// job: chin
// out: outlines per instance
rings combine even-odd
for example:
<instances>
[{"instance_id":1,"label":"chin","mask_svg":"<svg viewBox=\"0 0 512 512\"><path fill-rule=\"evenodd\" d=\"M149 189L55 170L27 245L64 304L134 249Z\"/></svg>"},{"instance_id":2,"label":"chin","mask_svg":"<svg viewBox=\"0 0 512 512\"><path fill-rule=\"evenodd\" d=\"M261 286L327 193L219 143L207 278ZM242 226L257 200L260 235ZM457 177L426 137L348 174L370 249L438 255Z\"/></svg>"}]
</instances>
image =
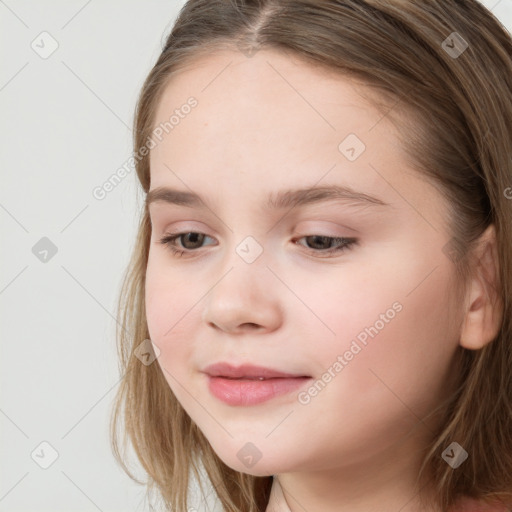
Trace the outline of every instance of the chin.
<instances>
[{"instance_id":1,"label":"chin","mask_svg":"<svg viewBox=\"0 0 512 512\"><path fill-rule=\"evenodd\" d=\"M235 457L230 453L228 457L224 456L216 452L219 457L230 468L238 472L254 476L265 477L277 474L291 471L289 460L284 463L274 458L265 460L264 453L258 458L256 451L251 455L251 448L246 445L235 452ZM223 455L228 455L224 453Z\"/></svg>"}]
</instances>

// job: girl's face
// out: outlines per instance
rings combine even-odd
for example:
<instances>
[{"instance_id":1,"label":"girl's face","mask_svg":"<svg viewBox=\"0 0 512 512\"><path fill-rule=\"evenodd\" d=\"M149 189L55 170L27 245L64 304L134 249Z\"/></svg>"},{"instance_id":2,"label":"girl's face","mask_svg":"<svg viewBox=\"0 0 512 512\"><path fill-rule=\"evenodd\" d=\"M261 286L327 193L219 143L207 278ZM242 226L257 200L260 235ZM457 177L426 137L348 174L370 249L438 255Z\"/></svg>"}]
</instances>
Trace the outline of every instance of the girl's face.
<instances>
[{"instance_id":1,"label":"girl's face","mask_svg":"<svg viewBox=\"0 0 512 512\"><path fill-rule=\"evenodd\" d=\"M462 316L456 307L453 264L444 249L450 237L446 229L447 207L441 195L408 166L391 122L373 109L357 92L351 82L274 51L263 50L252 56L226 50L200 59L172 78L158 107L151 153L150 211L152 227L145 296L150 337L160 352L157 360L172 391L223 461L235 470L256 475L324 469L345 474L403 472L420 461L420 447L431 437L435 424L424 418L447 397ZM221 362L261 366L303 378L252 382L217 379L212 393L206 367ZM269 392L286 382L288 390L269 397ZM164 243L160 239L181 233L186 235ZM184 255L173 254L172 245Z\"/></svg>"}]
</instances>

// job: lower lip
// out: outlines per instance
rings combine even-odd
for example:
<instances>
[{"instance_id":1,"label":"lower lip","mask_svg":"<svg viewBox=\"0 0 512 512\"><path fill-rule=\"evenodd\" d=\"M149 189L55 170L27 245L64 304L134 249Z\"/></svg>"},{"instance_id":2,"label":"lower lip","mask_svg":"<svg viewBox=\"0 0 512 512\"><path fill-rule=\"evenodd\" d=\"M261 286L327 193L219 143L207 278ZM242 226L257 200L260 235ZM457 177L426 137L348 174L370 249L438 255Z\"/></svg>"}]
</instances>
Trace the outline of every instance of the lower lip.
<instances>
[{"instance_id":1,"label":"lower lip","mask_svg":"<svg viewBox=\"0 0 512 512\"><path fill-rule=\"evenodd\" d=\"M232 379L208 376L208 384L210 392L219 399L230 405L237 406L244 406L255 405L269 400L273 398L293 391L304 385L305 382L312 379L308 377L290 378L275 378L262 380Z\"/></svg>"}]
</instances>

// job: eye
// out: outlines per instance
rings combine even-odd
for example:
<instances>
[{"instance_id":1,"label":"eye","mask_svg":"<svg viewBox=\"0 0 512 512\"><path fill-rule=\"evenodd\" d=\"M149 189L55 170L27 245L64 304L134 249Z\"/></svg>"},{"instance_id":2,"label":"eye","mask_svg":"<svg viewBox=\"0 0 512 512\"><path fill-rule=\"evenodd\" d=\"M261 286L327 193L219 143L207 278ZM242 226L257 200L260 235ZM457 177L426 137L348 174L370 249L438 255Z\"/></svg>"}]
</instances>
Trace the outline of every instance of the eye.
<instances>
[{"instance_id":1,"label":"eye","mask_svg":"<svg viewBox=\"0 0 512 512\"><path fill-rule=\"evenodd\" d=\"M294 243L297 245L303 245L296 242L305 239L307 244L306 248L312 253L321 257L348 250L358 243L358 240L354 238L333 237L318 235L309 235L297 239ZM195 232L185 232L166 235L158 241L169 248L174 255L180 257L201 247L206 238L211 238L203 233ZM181 247L175 244L179 238Z\"/></svg>"},{"instance_id":2,"label":"eye","mask_svg":"<svg viewBox=\"0 0 512 512\"><path fill-rule=\"evenodd\" d=\"M182 232L184 233L179 233L167 235L160 239L159 242L169 248L174 255L178 256L182 256L189 251L193 252L195 249L200 248L205 237L211 238L204 234L197 232ZM186 250L181 250L176 244L176 239L180 239L182 246Z\"/></svg>"},{"instance_id":3,"label":"eye","mask_svg":"<svg viewBox=\"0 0 512 512\"><path fill-rule=\"evenodd\" d=\"M325 255L329 255L347 250L351 248L358 243L358 239L353 238L333 237L318 235L308 235L297 240L301 240L304 239L308 245L307 247L313 253ZM309 247L310 244L314 247Z\"/></svg>"}]
</instances>

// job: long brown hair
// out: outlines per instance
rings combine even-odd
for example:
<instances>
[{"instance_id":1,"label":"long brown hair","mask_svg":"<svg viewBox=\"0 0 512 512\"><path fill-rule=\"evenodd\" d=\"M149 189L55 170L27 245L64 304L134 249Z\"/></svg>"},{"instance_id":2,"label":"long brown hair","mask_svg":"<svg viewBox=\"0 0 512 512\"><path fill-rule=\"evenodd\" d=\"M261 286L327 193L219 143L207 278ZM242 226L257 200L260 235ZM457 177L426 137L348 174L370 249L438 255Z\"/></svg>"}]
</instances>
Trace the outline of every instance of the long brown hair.
<instances>
[{"instance_id":1,"label":"long brown hair","mask_svg":"<svg viewBox=\"0 0 512 512\"><path fill-rule=\"evenodd\" d=\"M221 49L241 51L271 48L294 54L306 63L359 80L368 92L368 99L398 128L409 163L448 199L451 209L448 224L452 236L449 254L463 288L471 270L471 255L479 236L492 224L496 228L499 266L498 292L503 304L503 317L497 338L478 351L459 347L461 364L459 383L443 410L442 424L425 453L421 474L428 475L439 506L444 512L461 496L510 502L512 495L512 184L512 38L498 20L476 0L189 0L182 8L163 49L142 88L135 115L134 146L137 174L144 192L150 188L149 157L140 151L153 135L155 111L172 74L194 58ZM175 397L157 364L143 365L135 353L138 346L149 337L145 313L144 292L151 228L148 211L144 208L133 253L119 296L119 326L117 336L122 378L112 412L111 431L114 456L134 480L118 447L121 437L125 446L128 438L148 476L148 490L156 490L169 510L186 511L189 477L192 471L198 481L203 467L225 512L263 512L269 499L272 477L257 477L235 471L223 463ZM463 471L454 471L441 457L441 452L455 440L470 454Z\"/></svg>"}]
</instances>

